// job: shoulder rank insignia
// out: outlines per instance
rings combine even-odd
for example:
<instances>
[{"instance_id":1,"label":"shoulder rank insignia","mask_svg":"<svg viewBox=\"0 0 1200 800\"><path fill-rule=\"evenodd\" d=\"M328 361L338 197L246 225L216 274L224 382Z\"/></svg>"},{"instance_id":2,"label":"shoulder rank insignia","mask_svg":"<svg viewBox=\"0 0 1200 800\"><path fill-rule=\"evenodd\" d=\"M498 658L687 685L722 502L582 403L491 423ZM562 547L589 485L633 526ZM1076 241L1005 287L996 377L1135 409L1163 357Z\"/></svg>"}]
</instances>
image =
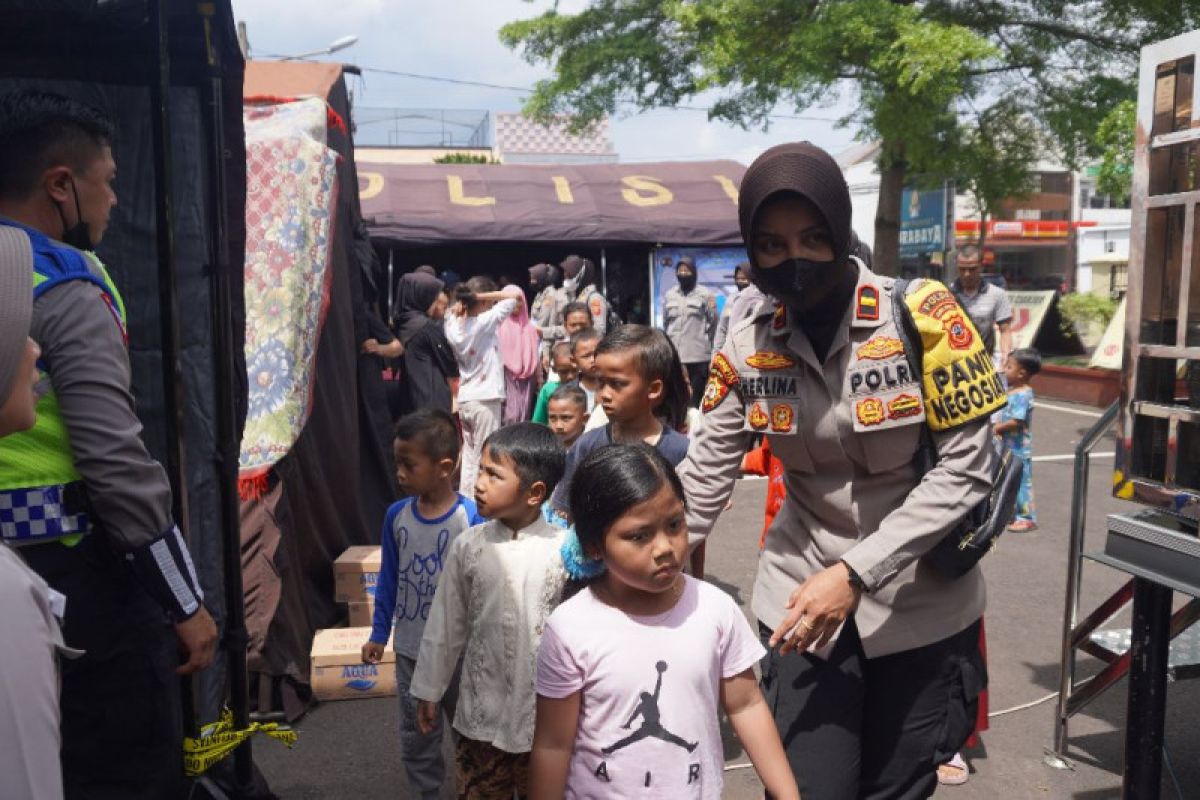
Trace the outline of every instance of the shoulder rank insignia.
<instances>
[{"instance_id":1,"label":"shoulder rank insignia","mask_svg":"<svg viewBox=\"0 0 1200 800\"><path fill-rule=\"evenodd\" d=\"M771 327L772 331L781 331L785 329L787 325L787 316L786 307L781 304L778 304L772 316Z\"/></svg>"},{"instance_id":2,"label":"shoulder rank insignia","mask_svg":"<svg viewBox=\"0 0 1200 800\"><path fill-rule=\"evenodd\" d=\"M874 337L858 348L856 354L859 359L881 360L904 354L903 344L899 339L890 337Z\"/></svg>"},{"instance_id":3,"label":"shoulder rank insignia","mask_svg":"<svg viewBox=\"0 0 1200 800\"><path fill-rule=\"evenodd\" d=\"M926 281L904 299L924 348L921 369L926 421L932 431L943 431L988 417L1008 402L1004 387L991 358L968 317L942 284L935 281ZM896 410L903 411L903 403Z\"/></svg>"},{"instance_id":4,"label":"shoulder rank insignia","mask_svg":"<svg viewBox=\"0 0 1200 800\"><path fill-rule=\"evenodd\" d=\"M767 351L758 351L747 357L744 363L753 368L763 370L777 370L790 368L796 365L796 360L785 354Z\"/></svg>"},{"instance_id":5,"label":"shoulder rank insignia","mask_svg":"<svg viewBox=\"0 0 1200 800\"><path fill-rule=\"evenodd\" d=\"M593 295L588 303L589 309L593 317L599 318L604 312L604 305L603 301L599 295Z\"/></svg>"},{"instance_id":6,"label":"shoulder rank insignia","mask_svg":"<svg viewBox=\"0 0 1200 800\"><path fill-rule=\"evenodd\" d=\"M718 352L713 358L710 368L710 372L701 404L702 413L707 413L719 406L732 389L736 388L740 384L740 379L736 371L723 353Z\"/></svg>"},{"instance_id":7,"label":"shoulder rank insignia","mask_svg":"<svg viewBox=\"0 0 1200 800\"><path fill-rule=\"evenodd\" d=\"M856 318L860 320L868 320L873 321L879 319L879 291L873 284L865 284L858 288Z\"/></svg>"}]
</instances>

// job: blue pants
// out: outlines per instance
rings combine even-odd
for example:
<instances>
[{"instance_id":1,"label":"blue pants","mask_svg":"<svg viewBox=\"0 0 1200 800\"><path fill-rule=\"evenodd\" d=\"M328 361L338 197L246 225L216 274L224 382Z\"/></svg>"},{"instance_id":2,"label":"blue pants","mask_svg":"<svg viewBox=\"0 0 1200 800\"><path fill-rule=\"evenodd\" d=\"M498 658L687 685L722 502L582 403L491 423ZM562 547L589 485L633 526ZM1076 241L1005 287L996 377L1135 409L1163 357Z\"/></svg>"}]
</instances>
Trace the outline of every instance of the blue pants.
<instances>
[{"instance_id":1,"label":"blue pants","mask_svg":"<svg viewBox=\"0 0 1200 800\"><path fill-rule=\"evenodd\" d=\"M1033 469L1032 456L1028 454L1019 456L1015 451L1013 455L1019 458L1023 466L1022 478L1017 497L1017 503L1014 519L1036 522L1036 517L1033 486Z\"/></svg>"}]
</instances>

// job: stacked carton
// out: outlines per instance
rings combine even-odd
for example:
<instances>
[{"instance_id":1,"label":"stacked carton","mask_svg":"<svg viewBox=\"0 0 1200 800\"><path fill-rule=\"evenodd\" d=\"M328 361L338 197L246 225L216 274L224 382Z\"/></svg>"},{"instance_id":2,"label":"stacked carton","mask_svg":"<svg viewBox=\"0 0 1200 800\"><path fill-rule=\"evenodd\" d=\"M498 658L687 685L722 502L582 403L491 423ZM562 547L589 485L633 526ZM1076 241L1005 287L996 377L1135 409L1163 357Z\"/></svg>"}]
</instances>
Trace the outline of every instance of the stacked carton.
<instances>
[{"instance_id":1,"label":"stacked carton","mask_svg":"<svg viewBox=\"0 0 1200 800\"><path fill-rule=\"evenodd\" d=\"M350 628L318 630L315 635L311 652L311 684L314 695L321 701L357 698L392 696L396 694L395 657L390 638L380 663L375 665L363 664L360 649L369 638L374 608L374 597L381 564L381 551L379 546L357 546L348 548L334 563L335 601L348 604Z\"/></svg>"},{"instance_id":2,"label":"stacked carton","mask_svg":"<svg viewBox=\"0 0 1200 800\"><path fill-rule=\"evenodd\" d=\"M348 604L349 622L351 627L370 626L372 622L376 586L381 565L381 548L377 546L355 546L347 549L334 563L335 583L335 601Z\"/></svg>"}]
</instances>

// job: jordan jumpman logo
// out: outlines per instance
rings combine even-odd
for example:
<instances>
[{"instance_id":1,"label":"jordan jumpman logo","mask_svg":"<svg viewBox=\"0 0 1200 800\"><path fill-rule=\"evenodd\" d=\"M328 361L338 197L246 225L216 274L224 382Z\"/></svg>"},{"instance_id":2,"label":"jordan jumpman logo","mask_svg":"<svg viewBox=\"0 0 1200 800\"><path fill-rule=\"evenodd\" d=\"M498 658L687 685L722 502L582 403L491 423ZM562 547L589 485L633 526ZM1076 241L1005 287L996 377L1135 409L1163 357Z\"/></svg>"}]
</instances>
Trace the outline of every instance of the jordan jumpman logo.
<instances>
[{"instance_id":1,"label":"jordan jumpman logo","mask_svg":"<svg viewBox=\"0 0 1200 800\"><path fill-rule=\"evenodd\" d=\"M682 747L690 753L697 747L698 742L689 743L665 729L661 723L661 714L658 704L664 673L668 667L665 661L656 662L657 678L656 685L652 695L643 691L640 695L640 701L629 719L622 727L628 729L637 717L641 716L643 720L641 728L611 746L602 748L601 752L607 755L648 737L654 737L666 742Z\"/></svg>"}]
</instances>

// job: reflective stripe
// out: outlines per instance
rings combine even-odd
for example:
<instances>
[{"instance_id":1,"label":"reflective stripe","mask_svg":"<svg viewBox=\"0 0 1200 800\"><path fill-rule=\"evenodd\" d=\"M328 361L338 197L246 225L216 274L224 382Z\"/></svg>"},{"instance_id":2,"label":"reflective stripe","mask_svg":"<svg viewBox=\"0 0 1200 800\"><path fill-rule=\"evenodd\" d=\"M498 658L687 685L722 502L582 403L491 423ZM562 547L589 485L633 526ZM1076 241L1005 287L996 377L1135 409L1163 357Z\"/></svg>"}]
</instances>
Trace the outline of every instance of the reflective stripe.
<instances>
[{"instance_id":1,"label":"reflective stripe","mask_svg":"<svg viewBox=\"0 0 1200 800\"><path fill-rule=\"evenodd\" d=\"M85 534L90 530L90 522L87 514L82 512L72 513L66 498L71 485L67 484L0 491L0 538L14 545L37 543L62 537Z\"/></svg>"}]
</instances>

